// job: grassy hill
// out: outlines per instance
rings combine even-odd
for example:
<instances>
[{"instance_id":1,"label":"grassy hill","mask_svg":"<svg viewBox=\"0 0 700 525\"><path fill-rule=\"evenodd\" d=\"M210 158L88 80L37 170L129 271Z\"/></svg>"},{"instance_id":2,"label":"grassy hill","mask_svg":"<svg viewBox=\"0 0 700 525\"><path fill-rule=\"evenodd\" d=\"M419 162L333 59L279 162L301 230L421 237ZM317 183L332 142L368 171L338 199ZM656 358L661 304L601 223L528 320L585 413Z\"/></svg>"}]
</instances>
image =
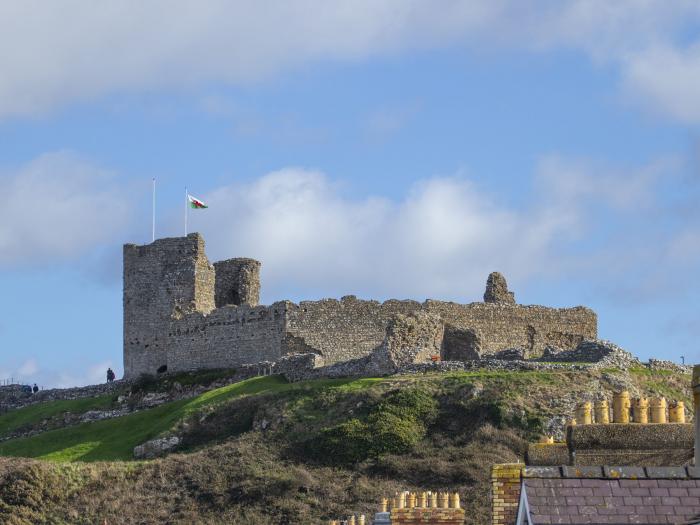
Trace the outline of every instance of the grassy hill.
<instances>
[{"instance_id":1,"label":"grassy hill","mask_svg":"<svg viewBox=\"0 0 700 525\"><path fill-rule=\"evenodd\" d=\"M489 471L491 464L522 459L528 441L569 413L576 401L593 392L610 392L624 386L636 394L661 395L690 402L688 375L642 368L629 371L478 372L299 382L290 384L278 377L256 378L122 417L54 430L26 438L0 442L0 483L0 523L163 523L308 524L355 512L373 513L380 498L402 489L459 489L472 524L488 523ZM99 398L64 404L35 405L0 416L0 437L19 425L68 410L80 411L108 405L114 400ZM175 454L153 461L132 461L133 446L172 431L183 437L183 447Z\"/></svg>"}]
</instances>

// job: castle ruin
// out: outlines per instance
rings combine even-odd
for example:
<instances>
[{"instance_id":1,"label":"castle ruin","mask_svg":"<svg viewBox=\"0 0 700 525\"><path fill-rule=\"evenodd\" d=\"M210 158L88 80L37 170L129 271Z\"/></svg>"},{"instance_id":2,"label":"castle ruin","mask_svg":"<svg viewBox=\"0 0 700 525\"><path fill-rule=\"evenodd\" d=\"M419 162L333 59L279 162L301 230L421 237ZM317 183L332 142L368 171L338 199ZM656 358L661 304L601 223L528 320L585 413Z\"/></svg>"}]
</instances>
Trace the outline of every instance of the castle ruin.
<instances>
[{"instance_id":1,"label":"castle ruin","mask_svg":"<svg viewBox=\"0 0 700 525\"><path fill-rule=\"evenodd\" d=\"M410 317L430 320L429 348L416 354L422 359L437 353L441 359L458 361L478 359L508 349L522 349L527 358L541 356L547 346L572 351L580 342L597 338L597 319L594 311L582 306L561 309L517 304L502 275L494 272L488 278L484 301L467 304L439 301L388 300L384 302L358 299L354 296L296 303L286 300L259 306L260 282L260 263L252 259L236 258L210 264L206 256L204 238L193 232L185 237L159 239L148 245L124 244L124 286L123 290L124 328L124 374L127 379L146 373L188 371L200 369L227 368L264 361L275 361L288 354L315 354L324 366L368 356L383 344L389 332L396 331L395 319ZM404 329L411 331L414 324L404 323Z\"/></svg>"}]
</instances>

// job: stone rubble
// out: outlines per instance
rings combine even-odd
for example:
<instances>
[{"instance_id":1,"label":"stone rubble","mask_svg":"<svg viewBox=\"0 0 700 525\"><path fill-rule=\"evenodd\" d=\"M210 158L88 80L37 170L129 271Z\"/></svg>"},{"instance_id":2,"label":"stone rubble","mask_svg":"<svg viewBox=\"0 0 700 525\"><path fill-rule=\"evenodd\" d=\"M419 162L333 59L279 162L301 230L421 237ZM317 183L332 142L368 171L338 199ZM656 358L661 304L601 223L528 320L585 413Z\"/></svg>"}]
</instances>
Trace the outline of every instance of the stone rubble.
<instances>
[{"instance_id":1,"label":"stone rubble","mask_svg":"<svg viewBox=\"0 0 700 525\"><path fill-rule=\"evenodd\" d=\"M181 438L177 436L168 436L151 440L135 447L133 453L135 459L151 459L163 456L171 452L179 446L181 442Z\"/></svg>"}]
</instances>

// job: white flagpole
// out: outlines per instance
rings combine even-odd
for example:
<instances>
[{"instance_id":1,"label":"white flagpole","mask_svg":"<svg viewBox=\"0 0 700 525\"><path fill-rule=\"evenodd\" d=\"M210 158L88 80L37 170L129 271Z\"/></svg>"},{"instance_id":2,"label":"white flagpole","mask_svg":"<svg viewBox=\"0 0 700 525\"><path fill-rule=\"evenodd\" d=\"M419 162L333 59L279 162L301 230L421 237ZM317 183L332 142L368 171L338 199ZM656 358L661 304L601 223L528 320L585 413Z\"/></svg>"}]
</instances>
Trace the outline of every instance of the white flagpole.
<instances>
[{"instance_id":1,"label":"white flagpole","mask_svg":"<svg viewBox=\"0 0 700 525\"><path fill-rule=\"evenodd\" d=\"M156 241L155 240L155 230L156 196L156 181L155 176L152 181L153 185L152 204L152 242Z\"/></svg>"},{"instance_id":2,"label":"white flagpole","mask_svg":"<svg viewBox=\"0 0 700 525\"><path fill-rule=\"evenodd\" d=\"M185 187L185 192L186 196L185 201L185 236L187 236L188 224L188 194L187 187Z\"/></svg>"}]
</instances>

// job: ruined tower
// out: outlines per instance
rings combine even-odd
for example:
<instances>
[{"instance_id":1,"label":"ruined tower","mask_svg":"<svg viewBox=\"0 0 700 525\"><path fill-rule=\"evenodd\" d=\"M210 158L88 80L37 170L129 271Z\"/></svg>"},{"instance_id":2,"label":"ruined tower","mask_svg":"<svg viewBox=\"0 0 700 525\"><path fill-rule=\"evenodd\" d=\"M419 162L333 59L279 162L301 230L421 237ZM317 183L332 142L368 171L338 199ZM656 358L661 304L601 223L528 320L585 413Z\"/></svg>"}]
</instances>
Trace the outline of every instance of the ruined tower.
<instances>
[{"instance_id":1,"label":"ruined tower","mask_svg":"<svg viewBox=\"0 0 700 525\"><path fill-rule=\"evenodd\" d=\"M132 244L124 245L123 257L124 367L126 377L132 376L134 371L155 373L158 369L167 364L167 351L166 344L171 322L193 312L208 313L215 308L214 292L215 288L215 270L206 257L204 240L197 232L184 237L159 239L150 244L139 246Z\"/></svg>"},{"instance_id":2,"label":"ruined tower","mask_svg":"<svg viewBox=\"0 0 700 525\"><path fill-rule=\"evenodd\" d=\"M488 276L484 298L484 302L490 303L515 304L514 293L508 290L507 282L504 276L498 272L493 272Z\"/></svg>"},{"instance_id":3,"label":"ruined tower","mask_svg":"<svg viewBox=\"0 0 700 525\"><path fill-rule=\"evenodd\" d=\"M243 305L255 306L259 305L260 287L260 272L261 262L248 258L235 258L214 263L216 276L215 287L215 302L217 308L228 305L238 306Z\"/></svg>"}]
</instances>

